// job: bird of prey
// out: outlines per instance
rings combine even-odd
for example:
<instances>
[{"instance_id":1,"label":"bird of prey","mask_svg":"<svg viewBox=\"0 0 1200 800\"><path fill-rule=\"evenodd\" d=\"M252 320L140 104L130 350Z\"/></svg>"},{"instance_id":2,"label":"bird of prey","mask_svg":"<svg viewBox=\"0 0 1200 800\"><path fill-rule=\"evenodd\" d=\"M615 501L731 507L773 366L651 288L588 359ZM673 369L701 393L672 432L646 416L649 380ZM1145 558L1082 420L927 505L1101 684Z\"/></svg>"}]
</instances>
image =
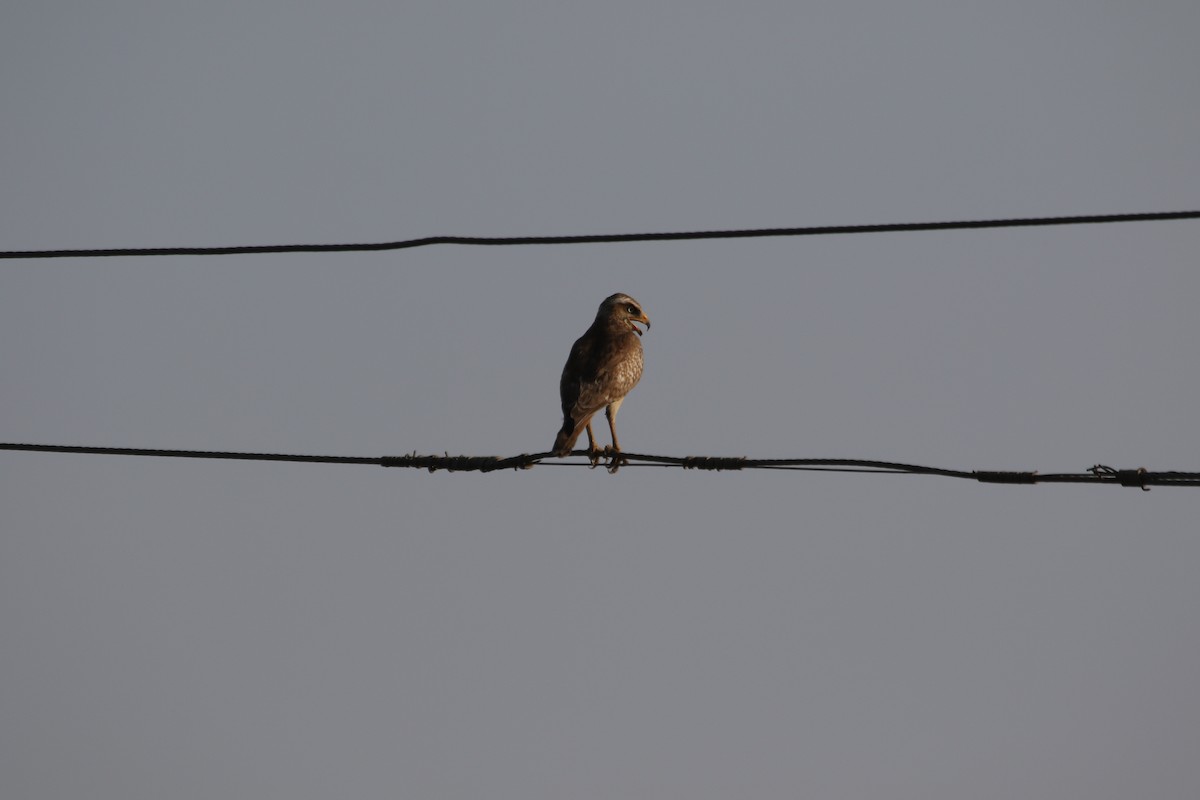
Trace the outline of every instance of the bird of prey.
<instances>
[{"instance_id":1,"label":"bird of prey","mask_svg":"<svg viewBox=\"0 0 1200 800\"><path fill-rule=\"evenodd\" d=\"M628 295L618 292L605 299L600 306L593 323L573 346L560 378L560 392L564 420L553 447L554 454L563 457L570 454L581 432L587 431L590 452L594 463L602 451L596 445L591 424L592 415L605 408L612 439L612 452L619 453L620 449L615 427L615 418L624 398L638 382L643 372L644 358L640 338L642 331L635 323L643 323L650 329L650 321L639 302ZM618 461L614 458L611 469L615 469Z\"/></svg>"}]
</instances>

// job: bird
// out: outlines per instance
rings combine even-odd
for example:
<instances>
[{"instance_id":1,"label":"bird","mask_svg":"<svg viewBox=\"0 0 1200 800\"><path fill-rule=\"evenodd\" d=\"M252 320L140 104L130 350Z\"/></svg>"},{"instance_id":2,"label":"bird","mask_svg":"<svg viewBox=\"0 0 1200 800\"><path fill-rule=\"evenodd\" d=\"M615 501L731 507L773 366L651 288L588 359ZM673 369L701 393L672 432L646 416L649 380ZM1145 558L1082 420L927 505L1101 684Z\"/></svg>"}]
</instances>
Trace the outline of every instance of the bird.
<instances>
[{"instance_id":1,"label":"bird","mask_svg":"<svg viewBox=\"0 0 1200 800\"><path fill-rule=\"evenodd\" d=\"M605 409L611 435L613 453L620 453L620 448L615 427L615 417L625 397L638 383L643 373L644 359L639 323L644 323L648 332L651 323L640 303L625 293L615 293L600 303L594 322L572 347L560 379L560 393L564 421L551 451L560 458L570 454L580 434L586 429L593 465L603 451L597 448L591 425L592 416L601 409ZM610 471L614 471L619 462L614 458Z\"/></svg>"}]
</instances>

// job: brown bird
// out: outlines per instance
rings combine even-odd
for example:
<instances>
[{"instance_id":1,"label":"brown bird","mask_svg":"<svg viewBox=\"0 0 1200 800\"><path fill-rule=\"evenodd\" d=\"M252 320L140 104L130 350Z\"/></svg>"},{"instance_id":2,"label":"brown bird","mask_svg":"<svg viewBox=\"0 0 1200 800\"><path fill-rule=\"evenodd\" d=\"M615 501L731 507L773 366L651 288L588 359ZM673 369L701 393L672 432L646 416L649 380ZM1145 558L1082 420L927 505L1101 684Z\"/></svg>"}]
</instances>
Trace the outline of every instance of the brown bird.
<instances>
[{"instance_id":1,"label":"brown bird","mask_svg":"<svg viewBox=\"0 0 1200 800\"><path fill-rule=\"evenodd\" d=\"M560 380L560 393L564 420L553 447L553 453L561 458L570 454L581 432L587 431L590 452L595 459L601 452L596 446L591 424L591 417L600 409L605 408L611 434L613 451L620 452L615 426L615 418L624 398L638 382L643 372L644 358L640 338L642 331L635 323L643 323L650 329L650 321L639 303L627 294L616 293L603 301L591 326L573 345Z\"/></svg>"}]
</instances>

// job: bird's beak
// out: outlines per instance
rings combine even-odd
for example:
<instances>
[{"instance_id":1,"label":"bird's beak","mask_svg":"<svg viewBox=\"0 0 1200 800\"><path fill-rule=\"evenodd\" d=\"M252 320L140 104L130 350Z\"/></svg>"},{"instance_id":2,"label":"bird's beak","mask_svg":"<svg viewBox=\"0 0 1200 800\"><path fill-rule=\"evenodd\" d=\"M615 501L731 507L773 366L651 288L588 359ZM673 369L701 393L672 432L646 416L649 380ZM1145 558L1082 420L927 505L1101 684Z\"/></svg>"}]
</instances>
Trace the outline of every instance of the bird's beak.
<instances>
[{"instance_id":1,"label":"bird's beak","mask_svg":"<svg viewBox=\"0 0 1200 800\"><path fill-rule=\"evenodd\" d=\"M644 332L636 326L633 322L640 322L645 323L647 332L651 326L648 316L643 312L641 316L635 320L631 320L631 327L640 337Z\"/></svg>"}]
</instances>

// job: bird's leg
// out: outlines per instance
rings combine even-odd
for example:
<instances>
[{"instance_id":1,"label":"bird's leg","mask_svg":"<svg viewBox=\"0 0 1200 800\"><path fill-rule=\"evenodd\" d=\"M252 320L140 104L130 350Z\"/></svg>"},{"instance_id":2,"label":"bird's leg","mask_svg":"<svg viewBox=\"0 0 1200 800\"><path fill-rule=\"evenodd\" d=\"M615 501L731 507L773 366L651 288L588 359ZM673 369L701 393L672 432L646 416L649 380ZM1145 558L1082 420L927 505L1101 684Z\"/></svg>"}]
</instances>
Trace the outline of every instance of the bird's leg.
<instances>
[{"instance_id":1,"label":"bird's leg","mask_svg":"<svg viewBox=\"0 0 1200 800\"><path fill-rule=\"evenodd\" d=\"M609 472L615 474L622 462L620 455L620 449L615 427L615 418L620 402L606 406L606 415L610 429L612 444L610 452L611 460L608 468Z\"/></svg>"},{"instance_id":2,"label":"bird's leg","mask_svg":"<svg viewBox=\"0 0 1200 800\"><path fill-rule=\"evenodd\" d=\"M614 453L620 453L620 448L619 443L615 428L615 419L619 406L619 402L606 406L606 416L610 430L612 444L611 451Z\"/></svg>"},{"instance_id":3,"label":"bird's leg","mask_svg":"<svg viewBox=\"0 0 1200 800\"><path fill-rule=\"evenodd\" d=\"M593 469L598 464L602 451L596 445L591 423L590 418L586 425L586 431L588 438L589 461Z\"/></svg>"}]
</instances>

